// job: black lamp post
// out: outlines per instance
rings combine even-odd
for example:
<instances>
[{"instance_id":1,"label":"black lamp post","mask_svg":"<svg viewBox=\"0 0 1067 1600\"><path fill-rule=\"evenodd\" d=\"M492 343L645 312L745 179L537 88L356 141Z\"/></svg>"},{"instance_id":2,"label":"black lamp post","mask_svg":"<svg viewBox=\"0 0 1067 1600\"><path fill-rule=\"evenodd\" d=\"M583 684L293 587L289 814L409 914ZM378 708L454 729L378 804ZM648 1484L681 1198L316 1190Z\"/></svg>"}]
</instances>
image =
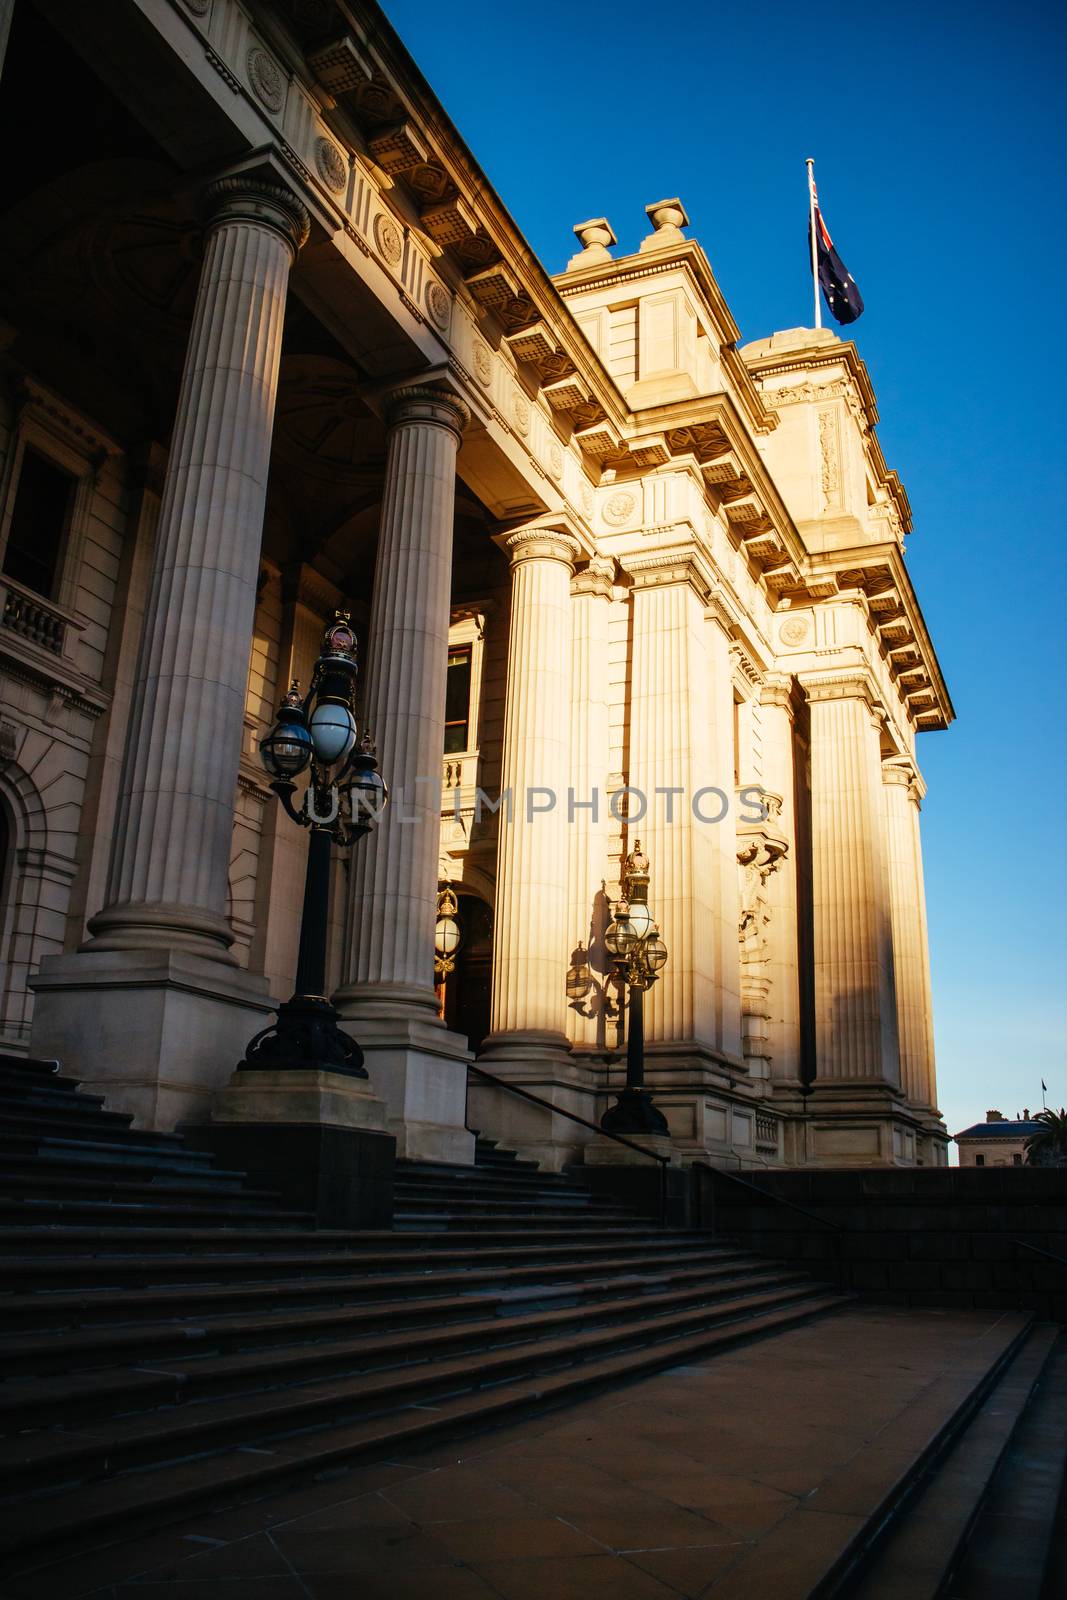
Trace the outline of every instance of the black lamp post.
<instances>
[{"instance_id":1,"label":"black lamp post","mask_svg":"<svg viewBox=\"0 0 1067 1600\"><path fill-rule=\"evenodd\" d=\"M340 1017L325 995L329 887L332 844L349 846L372 829L388 799L368 730L359 740L355 716L356 642L347 613L340 612L326 629L308 694L302 699L295 679L268 734L260 743L260 754L274 790L289 818L310 831L295 994L278 1008L276 1023L258 1033L248 1045L239 1069L328 1071L366 1078L362 1053L358 1043L338 1027ZM309 783L299 804L294 803L297 778L307 770Z\"/></svg>"},{"instance_id":2,"label":"black lamp post","mask_svg":"<svg viewBox=\"0 0 1067 1600\"><path fill-rule=\"evenodd\" d=\"M624 898L613 908L614 918L604 934L605 947L614 961L619 989L629 988L626 1085L603 1116L600 1124L605 1131L617 1134L669 1135L667 1120L653 1102L644 1080L644 1031L643 1000L645 991L652 986L667 959L668 952L648 907L649 864L637 839L634 850L625 858L620 878Z\"/></svg>"}]
</instances>

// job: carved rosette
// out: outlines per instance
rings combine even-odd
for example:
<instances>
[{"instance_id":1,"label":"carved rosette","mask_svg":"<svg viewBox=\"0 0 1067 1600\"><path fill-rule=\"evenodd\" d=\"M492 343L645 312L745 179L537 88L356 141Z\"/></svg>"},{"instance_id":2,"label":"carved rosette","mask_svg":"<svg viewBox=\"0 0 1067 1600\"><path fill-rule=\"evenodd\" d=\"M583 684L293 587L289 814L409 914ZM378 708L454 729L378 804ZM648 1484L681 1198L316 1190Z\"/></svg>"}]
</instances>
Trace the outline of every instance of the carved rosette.
<instances>
[{"instance_id":1,"label":"carved rosette","mask_svg":"<svg viewBox=\"0 0 1067 1600\"><path fill-rule=\"evenodd\" d=\"M315 163L319 176L328 188L338 193L345 189L348 173L348 163L340 149L325 137L319 137L315 143Z\"/></svg>"},{"instance_id":2,"label":"carved rosette","mask_svg":"<svg viewBox=\"0 0 1067 1600\"><path fill-rule=\"evenodd\" d=\"M285 79L276 62L263 48L256 46L249 50L246 60L246 68L249 82L257 97L269 111L276 113L281 110L285 97Z\"/></svg>"},{"instance_id":3,"label":"carved rosette","mask_svg":"<svg viewBox=\"0 0 1067 1600\"><path fill-rule=\"evenodd\" d=\"M522 394L516 393L512 398L511 414L515 427L523 436L529 432L531 417L531 410L528 402Z\"/></svg>"},{"instance_id":4,"label":"carved rosette","mask_svg":"<svg viewBox=\"0 0 1067 1600\"><path fill-rule=\"evenodd\" d=\"M485 386L490 385L492 374L492 358L488 348L484 343L476 342L474 352L474 368L476 377Z\"/></svg>"},{"instance_id":5,"label":"carved rosette","mask_svg":"<svg viewBox=\"0 0 1067 1600\"><path fill-rule=\"evenodd\" d=\"M562 448L557 442L553 442L549 454L549 469L553 477L557 480L561 479L564 468L564 458Z\"/></svg>"},{"instance_id":6,"label":"carved rosette","mask_svg":"<svg viewBox=\"0 0 1067 1600\"><path fill-rule=\"evenodd\" d=\"M393 220L384 213L380 213L374 218L373 228L374 238L381 255L389 266L394 267L401 261L403 250L402 236L399 229Z\"/></svg>"},{"instance_id":7,"label":"carved rosette","mask_svg":"<svg viewBox=\"0 0 1067 1600\"><path fill-rule=\"evenodd\" d=\"M613 527L623 527L632 520L636 509L636 497L630 492L618 492L611 496L606 503L603 510L604 521Z\"/></svg>"},{"instance_id":8,"label":"carved rosette","mask_svg":"<svg viewBox=\"0 0 1067 1600\"><path fill-rule=\"evenodd\" d=\"M451 315L451 299L446 290L436 280L431 280L427 286L426 295L426 303L433 322L442 330L447 329Z\"/></svg>"}]
</instances>

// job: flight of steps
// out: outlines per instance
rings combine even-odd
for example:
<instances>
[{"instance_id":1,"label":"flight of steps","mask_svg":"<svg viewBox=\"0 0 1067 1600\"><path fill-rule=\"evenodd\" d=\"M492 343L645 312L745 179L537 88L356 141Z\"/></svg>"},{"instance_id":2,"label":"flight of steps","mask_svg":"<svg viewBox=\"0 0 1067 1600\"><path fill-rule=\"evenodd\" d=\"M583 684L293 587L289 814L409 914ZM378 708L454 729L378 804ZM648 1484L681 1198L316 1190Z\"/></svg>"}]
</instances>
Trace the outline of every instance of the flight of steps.
<instances>
[{"instance_id":1,"label":"flight of steps","mask_svg":"<svg viewBox=\"0 0 1067 1600\"><path fill-rule=\"evenodd\" d=\"M22 1571L178 1518L197 1506L226 1504L452 1431L471 1431L790 1326L840 1305L844 1296L705 1234L661 1231L647 1220L479 1140L476 1168L398 1164L395 1232L321 1231L175 1137L137 1133L47 1063L0 1061L4 1172L0 1187L0 1548L8 1571Z\"/></svg>"}]
</instances>

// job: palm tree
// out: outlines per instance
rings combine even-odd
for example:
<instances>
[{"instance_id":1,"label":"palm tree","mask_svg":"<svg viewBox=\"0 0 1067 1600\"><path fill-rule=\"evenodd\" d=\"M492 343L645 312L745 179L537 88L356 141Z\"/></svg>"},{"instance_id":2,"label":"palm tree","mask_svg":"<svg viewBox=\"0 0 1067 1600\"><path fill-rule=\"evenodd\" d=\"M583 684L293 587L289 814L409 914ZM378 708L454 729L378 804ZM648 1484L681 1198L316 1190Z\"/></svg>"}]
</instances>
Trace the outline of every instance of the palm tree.
<instances>
[{"instance_id":1,"label":"palm tree","mask_svg":"<svg viewBox=\"0 0 1067 1600\"><path fill-rule=\"evenodd\" d=\"M1026 1145L1026 1161L1028 1165L1038 1167L1067 1167L1067 1113L1062 1106L1059 1112L1049 1109L1037 1113L1033 1120L1041 1124L1040 1129L1028 1138Z\"/></svg>"}]
</instances>

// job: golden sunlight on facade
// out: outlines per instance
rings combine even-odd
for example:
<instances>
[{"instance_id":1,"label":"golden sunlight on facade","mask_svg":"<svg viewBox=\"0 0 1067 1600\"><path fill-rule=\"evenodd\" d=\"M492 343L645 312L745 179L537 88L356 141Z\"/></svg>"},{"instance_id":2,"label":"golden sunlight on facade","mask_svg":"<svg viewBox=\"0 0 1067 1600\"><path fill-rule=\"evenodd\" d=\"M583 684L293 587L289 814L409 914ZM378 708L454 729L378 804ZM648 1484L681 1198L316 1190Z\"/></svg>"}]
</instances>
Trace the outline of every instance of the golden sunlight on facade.
<instances>
[{"instance_id":1,"label":"golden sunlight on facade","mask_svg":"<svg viewBox=\"0 0 1067 1600\"><path fill-rule=\"evenodd\" d=\"M327 987L367 1061L362 1086L262 1084L254 1115L389 1129L401 1157L471 1163L474 1127L549 1168L601 1156L595 1125L624 1082L625 1018L605 941L624 861L640 844L649 861L648 901L669 955L645 1001L645 1080L667 1122L670 1158L742 1166L944 1165L947 1137L937 1106L921 840L919 734L947 727L953 711L906 567L909 498L878 445L876 397L856 346L827 330L792 329L744 344L680 199L651 202L639 251L620 255L608 220L580 221L565 273L546 275L377 7L294 4L146 0L124 46L123 85L137 84L136 123L91 8L26 9L11 35L4 122L15 139L42 58L87 134L83 163L72 169L46 137L22 142L18 183L8 196L0 426L0 804L5 880L0 1028L4 1050L57 1059L146 1129L251 1114L253 1089L230 1084L247 1042L293 989L308 842L268 788L257 751L294 676L307 686L327 621L347 611L359 641L359 705L392 797L377 829L332 862ZM459 944L434 974L438 894L453 890ZM477 1065L549 1102L535 1105L472 1073Z\"/></svg>"}]
</instances>

